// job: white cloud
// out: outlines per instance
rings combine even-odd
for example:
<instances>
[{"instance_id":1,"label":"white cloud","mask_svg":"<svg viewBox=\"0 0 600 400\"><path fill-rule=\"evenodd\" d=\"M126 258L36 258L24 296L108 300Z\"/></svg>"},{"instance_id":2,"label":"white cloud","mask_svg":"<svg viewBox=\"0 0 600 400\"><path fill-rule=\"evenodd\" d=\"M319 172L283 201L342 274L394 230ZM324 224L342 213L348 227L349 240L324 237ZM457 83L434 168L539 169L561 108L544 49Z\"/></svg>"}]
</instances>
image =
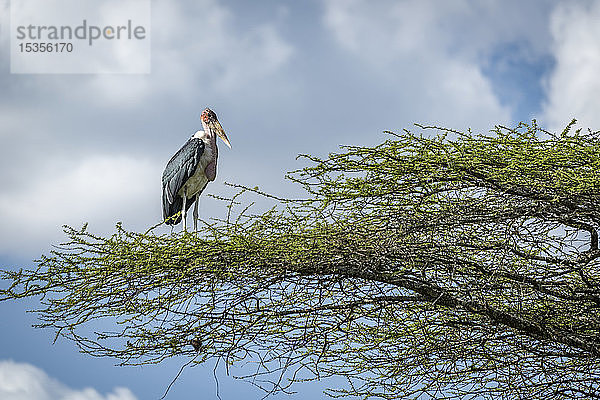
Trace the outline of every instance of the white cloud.
<instances>
[{"instance_id":1,"label":"white cloud","mask_svg":"<svg viewBox=\"0 0 600 400\"><path fill-rule=\"evenodd\" d=\"M534 55L548 51L549 32L544 27L555 0L548 0L544 8L535 3L525 3L519 0L488 1L472 0L457 0L449 2L442 2L435 0L382 0L375 2L360 0L327 0L325 20L343 45L356 51L377 53L378 58L384 60L402 53L416 53L441 52L462 58L477 59L486 54L495 44L519 41L527 44L527 49Z\"/></svg>"},{"instance_id":2,"label":"white cloud","mask_svg":"<svg viewBox=\"0 0 600 400\"><path fill-rule=\"evenodd\" d=\"M325 23L339 43L365 66L374 77L383 77L389 82L393 82L403 100L402 105L407 114L422 121L441 123L460 129L470 127L483 130L489 129L496 123L506 123L510 121L510 109L499 101L488 78L482 73L479 56L491 43L481 39L467 42L461 42L463 33L457 27L476 16L478 11L473 9L471 2L401 1L370 2L363 0L331 0L326 3Z\"/></svg>"},{"instance_id":3,"label":"white cloud","mask_svg":"<svg viewBox=\"0 0 600 400\"><path fill-rule=\"evenodd\" d=\"M164 0L153 3L153 44L154 65L156 73L164 77L166 83L175 91L188 90L195 84L202 88L223 91L231 91L237 86L268 75L275 72L289 60L293 53L293 47L280 36L274 25L266 23L242 30L238 29L234 15L227 9L214 0L205 0L185 5Z\"/></svg>"},{"instance_id":4,"label":"white cloud","mask_svg":"<svg viewBox=\"0 0 600 400\"><path fill-rule=\"evenodd\" d=\"M3 400L135 400L136 398L129 389L121 387L117 387L110 393L102 395L92 388L85 388L81 390L75 390L68 387L64 384L50 377L42 370L30 364L23 363L19 363L9 360L2 360L0 363L0 398Z\"/></svg>"},{"instance_id":5,"label":"white cloud","mask_svg":"<svg viewBox=\"0 0 600 400\"><path fill-rule=\"evenodd\" d=\"M397 58L401 53L419 52L421 43L431 41L434 30L430 29L433 15L427 2L382 2L374 3L361 0L329 0L326 4L325 24L333 31L335 36L344 47L358 54L362 54L369 62L377 64L388 63Z\"/></svg>"},{"instance_id":6,"label":"white cloud","mask_svg":"<svg viewBox=\"0 0 600 400\"><path fill-rule=\"evenodd\" d=\"M561 131L572 118L578 118L580 126L596 130L600 130L600 74L600 23L600 2L595 2L571 2L562 4L554 10L551 20L551 30L553 38L553 52L556 62L556 66L547 83L547 100L543 107L542 118L550 130Z\"/></svg>"},{"instance_id":7,"label":"white cloud","mask_svg":"<svg viewBox=\"0 0 600 400\"><path fill-rule=\"evenodd\" d=\"M116 222L123 221L127 227L133 226L143 228L160 221L160 169L161 163L123 156L103 155L92 155L83 159L70 161L63 159L57 160L51 159L29 171L20 171L21 181L0 192L0 218L3 222L0 226L0 252L16 254L34 254L40 251L40 244L55 243L63 239L60 228L64 223L79 228L84 222L89 222L95 232L103 232L112 231Z\"/></svg>"},{"instance_id":8,"label":"white cloud","mask_svg":"<svg viewBox=\"0 0 600 400\"><path fill-rule=\"evenodd\" d=\"M244 30L238 29L234 16L226 7L213 0L203 0L187 3L159 0L152 2L152 74L135 76L101 74L89 77L89 84L73 95L89 97L89 90L98 95L92 99L102 105L129 106L153 97L176 95L180 98L196 96L200 90L207 97L216 92L222 95L230 94L247 84L274 74L289 61L294 52L293 47L282 38L273 24L265 23Z\"/></svg>"}]
</instances>

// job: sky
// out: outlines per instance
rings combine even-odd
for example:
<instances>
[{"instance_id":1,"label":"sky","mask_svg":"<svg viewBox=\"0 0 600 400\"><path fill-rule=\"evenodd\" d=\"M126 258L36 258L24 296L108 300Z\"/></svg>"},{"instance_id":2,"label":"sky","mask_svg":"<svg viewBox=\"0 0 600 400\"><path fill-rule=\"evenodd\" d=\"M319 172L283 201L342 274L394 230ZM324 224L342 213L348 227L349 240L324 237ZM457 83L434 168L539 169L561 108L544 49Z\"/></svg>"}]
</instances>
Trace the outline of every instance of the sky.
<instances>
[{"instance_id":1,"label":"sky","mask_svg":"<svg viewBox=\"0 0 600 400\"><path fill-rule=\"evenodd\" d=\"M232 150L220 144L218 176L205 192L228 197L236 192L224 182L258 188L270 193L293 197L300 190L284 178L286 172L305 166L295 156L305 153L322 156L339 150L339 145L375 145L386 139L383 130L399 131L419 123L484 133L498 124L510 126L536 119L545 130L561 131L573 117L583 129L600 130L600 1L506 0L270 0L151 0L151 73L15 74L10 72L10 6L8 0L0 0L0 266L5 268L32 267L35 259L63 240L62 224L78 227L87 222L92 233L109 234L120 220L127 229L142 230L161 221L160 178L167 161L200 126L200 113L207 105L216 112L233 146ZM87 358L66 340L53 341L53 332L31 328L37 316L24 310L36 308L36 298L16 303L0 303L0 398L11 400L120 400L159 399L185 360L173 360L158 366L116 368L113 360ZM166 399L217 399L213 364L187 369ZM217 368L221 399L262 398L262 394L248 384L232 378ZM200 203L201 218L223 217L227 210L222 202L204 195ZM299 393L291 398L321 398L322 382L295 386ZM125 57L114 62L136 62Z\"/></svg>"}]
</instances>

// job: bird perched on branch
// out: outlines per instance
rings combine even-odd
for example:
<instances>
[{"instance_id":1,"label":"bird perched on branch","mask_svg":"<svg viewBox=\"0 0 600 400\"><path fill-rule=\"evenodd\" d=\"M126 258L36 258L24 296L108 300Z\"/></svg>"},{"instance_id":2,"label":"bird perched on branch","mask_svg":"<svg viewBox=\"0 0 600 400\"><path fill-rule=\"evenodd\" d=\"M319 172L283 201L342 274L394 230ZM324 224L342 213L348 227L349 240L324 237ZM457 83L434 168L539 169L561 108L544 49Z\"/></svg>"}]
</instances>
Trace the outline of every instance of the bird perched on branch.
<instances>
[{"instance_id":1,"label":"bird perched on branch","mask_svg":"<svg viewBox=\"0 0 600 400\"><path fill-rule=\"evenodd\" d=\"M162 175L162 194L163 218L167 224L175 225L182 221L184 230L187 230L186 223L186 212L194 202L194 230L197 231L199 197L209 181L214 181L216 176L218 151L216 137L220 137L230 149L231 145L215 113L207 107L201 114L201 122L204 130L196 132L187 142L168 162Z\"/></svg>"}]
</instances>

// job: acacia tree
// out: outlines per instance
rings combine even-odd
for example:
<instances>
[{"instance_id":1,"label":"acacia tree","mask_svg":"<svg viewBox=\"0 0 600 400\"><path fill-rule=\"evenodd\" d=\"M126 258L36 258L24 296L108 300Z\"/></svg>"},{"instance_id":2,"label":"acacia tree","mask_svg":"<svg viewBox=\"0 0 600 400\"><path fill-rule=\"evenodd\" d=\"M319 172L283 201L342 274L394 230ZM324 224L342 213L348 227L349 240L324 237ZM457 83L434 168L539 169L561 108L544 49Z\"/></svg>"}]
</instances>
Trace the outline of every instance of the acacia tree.
<instances>
[{"instance_id":1,"label":"acacia tree","mask_svg":"<svg viewBox=\"0 0 600 400\"><path fill-rule=\"evenodd\" d=\"M119 226L110 238L66 227L68 242L40 259L36 269L3 272L2 300L41 295L40 325L74 341L82 351L94 356L118 358L122 364L155 363L174 356L199 364L211 359L242 366L243 377L270 392L287 391L294 382L336 376L346 377L347 386L327 389L331 396L357 395L362 398L600 398L600 280L598 238L600 223L600 133L572 129L574 121L560 134L550 134L534 123L513 128L497 127L487 136L419 125L419 135L406 130L375 147L348 147L323 159L305 155L310 165L288 176L307 190L305 200L278 199L279 206L254 216L247 208L233 216L241 196L231 200L227 219L205 223L199 233L133 233Z\"/></svg>"}]
</instances>

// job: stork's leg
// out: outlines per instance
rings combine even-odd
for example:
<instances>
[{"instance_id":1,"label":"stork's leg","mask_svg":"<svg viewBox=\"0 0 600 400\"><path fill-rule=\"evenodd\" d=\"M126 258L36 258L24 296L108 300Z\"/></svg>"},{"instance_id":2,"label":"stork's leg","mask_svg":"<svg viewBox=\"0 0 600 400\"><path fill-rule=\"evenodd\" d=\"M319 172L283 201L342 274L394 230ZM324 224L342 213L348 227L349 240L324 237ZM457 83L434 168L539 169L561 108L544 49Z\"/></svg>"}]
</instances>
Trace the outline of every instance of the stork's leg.
<instances>
[{"instance_id":1,"label":"stork's leg","mask_svg":"<svg viewBox=\"0 0 600 400\"><path fill-rule=\"evenodd\" d=\"M197 232L198 213L198 209L199 197L200 193L198 193L195 198L194 211L193 210L194 228L194 232Z\"/></svg>"},{"instance_id":2,"label":"stork's leg","mask_svg":"<svg viewBox=\"0 0 600 400\"><path fill-rule=\"evenodd\" d=\"M183 204L181 212L182 221L183 223L183 227L184 231L187 231L186 222L186 209L187 193L186 188L184 188L183 195Z\"/></svg>"}]
</instances>

